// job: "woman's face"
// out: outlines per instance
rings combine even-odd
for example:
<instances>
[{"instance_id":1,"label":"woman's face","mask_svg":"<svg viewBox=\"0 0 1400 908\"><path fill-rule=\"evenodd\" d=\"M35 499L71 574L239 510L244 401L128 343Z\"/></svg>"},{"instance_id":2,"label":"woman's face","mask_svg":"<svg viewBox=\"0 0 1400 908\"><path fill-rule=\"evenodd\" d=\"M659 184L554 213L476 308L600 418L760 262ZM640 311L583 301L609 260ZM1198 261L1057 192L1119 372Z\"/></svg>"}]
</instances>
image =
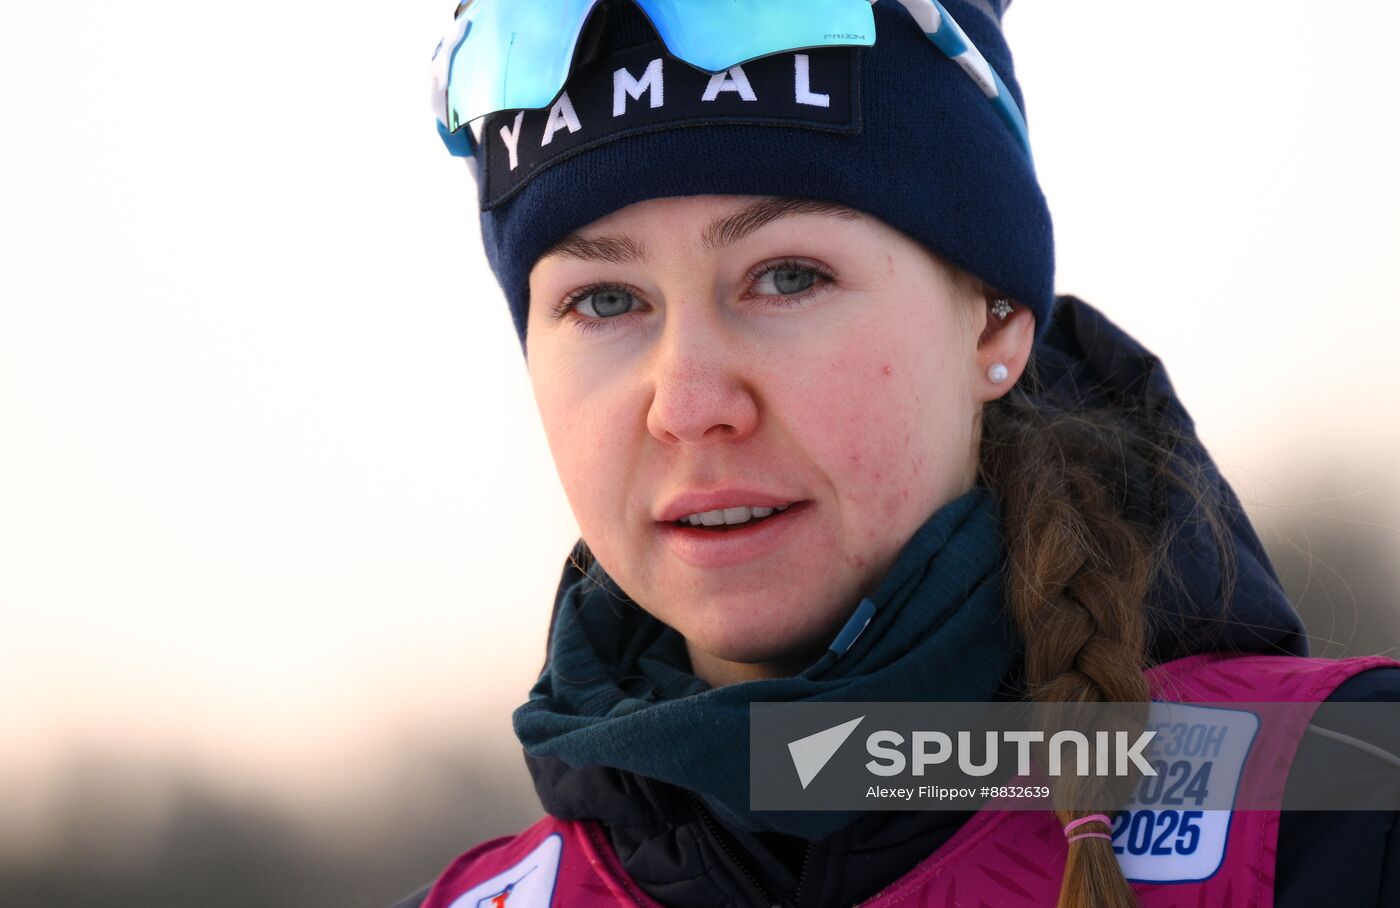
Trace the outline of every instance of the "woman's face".
<instances>
[{"instance_id":1,"label":"woman's face","mask_svg":"<svg viewBox=\"0 0 1400 908\"><path fill-rule=\"evenodd\" d=\"M936 509L970 489L974 481L980 408L1015 383L1030 349L1034 320L1025 308L989 328L988 304L972 281L958 280L919 244L873 217L822 203L744 196L696 196L645 201L619 210L562 240L531 271L527 363L548 441L583 537L605 570L638 604L686 637L695 671L713 684L796 673L821 653L864 595L872 593L905 543ZM1004 362L1011 375L999 385L986 376L991 363ZM701 513L701 527L681 521Z\"/></svg>"}]
</instances>

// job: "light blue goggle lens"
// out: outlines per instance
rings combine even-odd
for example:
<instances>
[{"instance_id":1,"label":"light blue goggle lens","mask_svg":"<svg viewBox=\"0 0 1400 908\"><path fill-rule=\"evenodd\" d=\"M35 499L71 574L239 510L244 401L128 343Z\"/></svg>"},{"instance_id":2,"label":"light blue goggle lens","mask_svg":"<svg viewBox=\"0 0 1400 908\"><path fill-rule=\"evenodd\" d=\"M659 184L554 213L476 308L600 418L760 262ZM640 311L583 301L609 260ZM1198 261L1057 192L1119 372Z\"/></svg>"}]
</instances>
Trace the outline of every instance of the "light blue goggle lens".
<instances>
[{"instance_id":1,"label":"light blue goggle lens","mask_svg":"<svg viewBox=\"0 0 1400 908\"><path fill-rule=\"evenodd\" d=\"M579 37L598 0L472 0L459 8L454 32L440 44L434 58L434 92L440 120L451 133L469 122L497 111L548 106L567 81ZM874 45L875 29L869 0L636 0L673 56L713 74L750 60L782 52L828 46Z\"/></svg>"},{"instance_id":2,"label":"light blue goggle lens","mask_svg":"<svg viewBox=\"0 0 1400 908\"><path fill-rule=\"evenodd\" d=\"M869 0L730 0L720 3L709 0L637 0L671 53L701 69L715 74L745 62L775 53L830 46L871 46L875 41L875 27Z\"/></svg>"},{"instance_id":3,"label":"light blue goggle lens","mask_svg":"<svg viewBox=\"0 0 1400 908\"><path fill-rule=\"evenodd\" d=\"M456 33L443 40L434 58L434 90L445 92L445 125L453 132L472 120L499 110L542 107L550 103L566 81L574 48L587 17L599 0L516 0L512 2L476 0L461 8L454 22Z\"/></svg>"}]
</instances>

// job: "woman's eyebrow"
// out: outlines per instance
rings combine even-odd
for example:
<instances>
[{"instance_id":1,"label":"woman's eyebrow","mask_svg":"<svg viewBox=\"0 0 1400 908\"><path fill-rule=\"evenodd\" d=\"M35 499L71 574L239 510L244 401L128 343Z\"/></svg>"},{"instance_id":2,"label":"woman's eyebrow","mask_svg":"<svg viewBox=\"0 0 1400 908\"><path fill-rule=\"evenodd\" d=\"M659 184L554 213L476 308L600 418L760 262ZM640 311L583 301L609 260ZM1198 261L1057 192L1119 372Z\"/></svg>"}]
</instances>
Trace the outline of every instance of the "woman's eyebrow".
<instances>
[{"instance_id":1,"label":"woman's eyebrow","mask_svg":"<svg viewBox=\"0 0 1400 908\"><path fill-rule=\"evenodd\" d=\"M779 197L761 199L731 214L719 218L706 227L702 234L702 247L708 251L714 251L739 241L772 222L785 217L803 214L815 214L847 220L857 220L861 215L852 209L836 203L820 200Z\"/></svg>"},{"instance_id":2,"label":"woman's eyebrow","mask_svg":"<svg viewBox=\"0 0 1400 908\"><path fill-rule=\"evenodd\" d=\"M849 220L859 219L860 214L848 207L827 201L791 198L765 198L714 220L701 232L701 246L707 251L714 251L737 242L772 222L785 217L803 214L815 214ZM584 237L570 233L554 244L540 256L540 260L555 256L615 264L628 264L646 260L647 254L645 244L626 235L608 235L596 237Z\"/></svg>"},{"instance_id":3,"label":"woman's eyebrow","mask_svg":"<svg viewBox=\"0 0 1400 908\"><path fill-rule=\"evenodd\" d=\"M645 245L625 235L593 237L584 237L570 233L554 244L541 255L539 260L557 256L615 264L627 264L647 259Z\"/></svg>"}]
</instances>

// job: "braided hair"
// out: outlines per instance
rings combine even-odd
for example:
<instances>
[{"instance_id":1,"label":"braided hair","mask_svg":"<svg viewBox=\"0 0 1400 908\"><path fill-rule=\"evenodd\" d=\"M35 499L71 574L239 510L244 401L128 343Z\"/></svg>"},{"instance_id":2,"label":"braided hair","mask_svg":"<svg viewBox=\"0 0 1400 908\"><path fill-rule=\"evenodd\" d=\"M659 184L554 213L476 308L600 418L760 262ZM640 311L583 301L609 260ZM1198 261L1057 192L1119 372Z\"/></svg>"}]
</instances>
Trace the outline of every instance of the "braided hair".
<instances>
[{"instance_id":1,"label":"braided hair","mask_svg":"<svg viewBox=\"0 0 1400 908\"><path fill-rule=\"evenodd\" d=\"M982 410L978 481L997 492L1002 505L1008 551L1007 609L1025 642L1025 697L1033 702L1145 704L1151 698L1143 670L1150 666L1147 603L1154 584L1176 582L1166 552L1176 527L1150 525L1130 509L1125 477L1145 474L1156 487L1165 482L1193 498L1197 516L1221 545L1224 602L1228 602L1234 571L1228 537L1213 491L1181 454L1180 445L1193 442L1129 404L1090 407L1081 400L1053 399L1040 384L1033 354L1016 386ZM1135 908L1138 904L1106 837L1084 837L1071 841L1057 908ZM1062 824L1113 808L1118 802L1103 780L1062 777L1055 781L1056 812ZM1081 826L1080 831L1109 832L1097 819ZM1084 809L1086 790L1101 798L1096 809Z\"/></svg>"}]
</instances>

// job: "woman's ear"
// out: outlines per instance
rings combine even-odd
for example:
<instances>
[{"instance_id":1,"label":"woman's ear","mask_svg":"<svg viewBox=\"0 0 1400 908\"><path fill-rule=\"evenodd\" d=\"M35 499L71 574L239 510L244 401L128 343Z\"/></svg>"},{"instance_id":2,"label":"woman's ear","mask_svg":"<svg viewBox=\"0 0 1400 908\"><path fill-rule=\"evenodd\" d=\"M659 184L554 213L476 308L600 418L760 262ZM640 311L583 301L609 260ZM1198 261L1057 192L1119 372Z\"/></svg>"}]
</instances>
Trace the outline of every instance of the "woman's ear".
<instances>
[{"instance_id":1,"label":"woman's ear","mask_svg":"<svg viewBox=\"0 0 1400 908\"><path fill-rule=\"evenodd\" d=\"M987 300L982 314L984 326L979 337L976 359L979 376L975 377L980 399L984 402L1000 398L1015 384L1026 367L1034 341L1035 331L1035 319L1029 308L994 297Z\"/></svg>"}]
</instances>

